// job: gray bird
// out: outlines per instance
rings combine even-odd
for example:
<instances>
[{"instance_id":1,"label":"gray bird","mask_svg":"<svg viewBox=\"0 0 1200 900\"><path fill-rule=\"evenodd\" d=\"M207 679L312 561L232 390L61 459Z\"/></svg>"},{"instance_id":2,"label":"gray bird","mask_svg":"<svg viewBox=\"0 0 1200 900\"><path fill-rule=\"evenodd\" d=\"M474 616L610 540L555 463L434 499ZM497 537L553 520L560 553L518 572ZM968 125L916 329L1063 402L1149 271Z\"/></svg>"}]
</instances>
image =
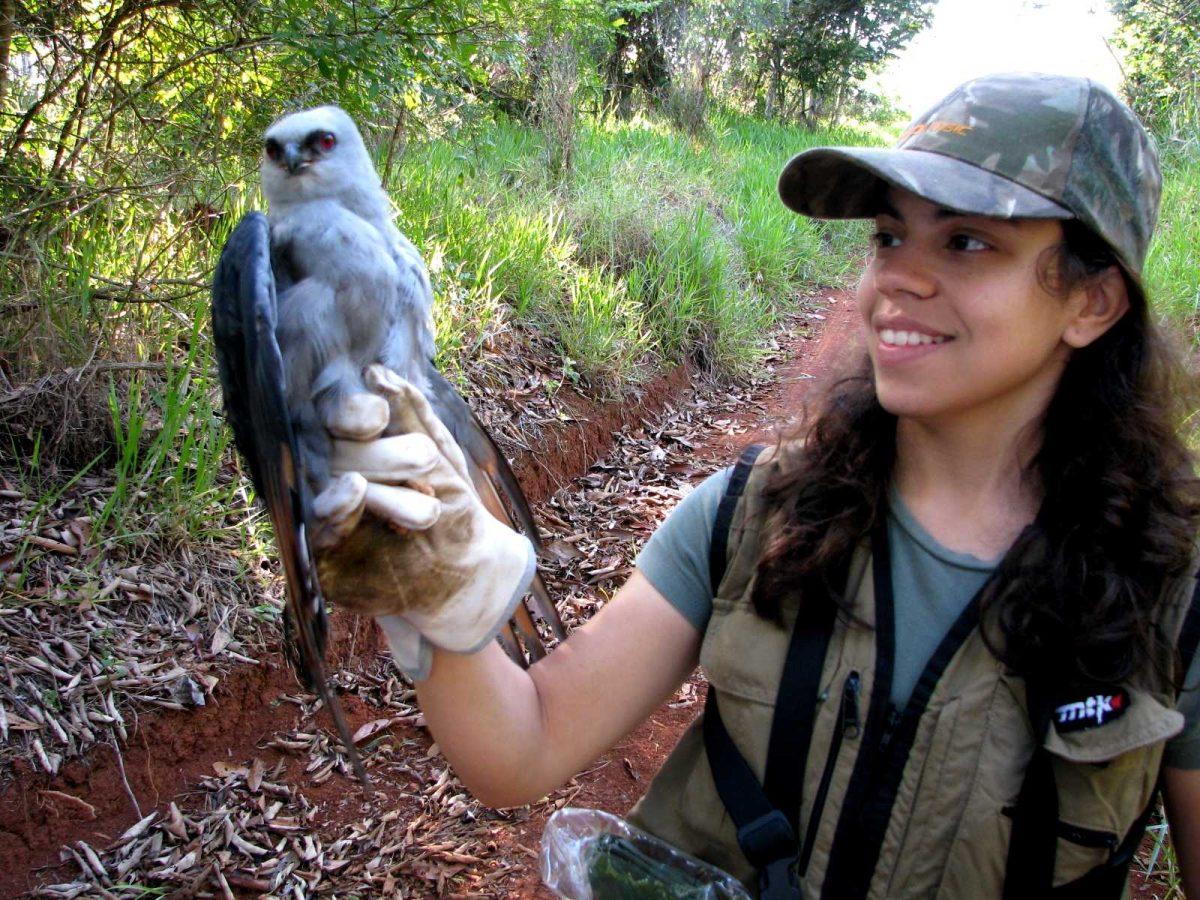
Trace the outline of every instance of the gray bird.
<instances>
[{"instance_id":1,"label":"gray bird","mask_svg":"<svg viewBox=\"0 0 1200 900\"><path fill-rule=\"evenodd\" d=\"M297 673L325 697L337 720L340 712L324 681L325 611L307 543L312 530L311 498L330 481L331 434L354 437L358 431L356 398L370 397L361 374L367 366L379 362L419 388L464 451L475 489L490 513L512 525L515 520L537 547L538 532L526 499L502 454L465 402L433 365L432 292L427 270L416 248L394 227L392 208L354 122L341 108L325 106L281 117L265 133L261 170L263 190L269 205L269 233L261 214L249 213L226 243L213 285L214 333L228 416L258 491L271 514L290 590L284 625ZM526 663L512 629L533 659L545 655L531 612L545 620L560 640L565 632L540 577L534 577L532 610L522 606L499 640L520 663Z\"/></svg>"}]
</instances>

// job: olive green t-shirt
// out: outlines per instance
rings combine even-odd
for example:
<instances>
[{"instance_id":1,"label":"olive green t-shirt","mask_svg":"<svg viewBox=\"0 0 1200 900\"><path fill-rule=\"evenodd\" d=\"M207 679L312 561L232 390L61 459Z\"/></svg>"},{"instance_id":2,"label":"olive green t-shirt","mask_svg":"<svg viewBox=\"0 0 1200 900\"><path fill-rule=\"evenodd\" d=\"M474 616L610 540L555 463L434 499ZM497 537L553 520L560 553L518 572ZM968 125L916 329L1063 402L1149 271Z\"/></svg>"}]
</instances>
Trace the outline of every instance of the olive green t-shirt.
<instances>
[{"instance_id":1,"label":"olive green t-shirt","mask_svg":"<svg viewBox=\"0 0 1200 900\"><path fill-rule=\"evenodd\" d=\"M896 708L903 708L933 651L991 573L999 560L984 560L945 549L914 519L894 489L890 495L888 533L895 607L895 657L891 699ZM709 551L717 510L732 472L731 468L713 474L687 495L656 531L637 558L636 565L655 588L701 632L705 630L713 605L709 580ZM1168 742L1164 761L1167 766L1200 770L1200 652L1191 663L1179 708L1187 721L1183 732Z\"/></svg>"}]
</instances>

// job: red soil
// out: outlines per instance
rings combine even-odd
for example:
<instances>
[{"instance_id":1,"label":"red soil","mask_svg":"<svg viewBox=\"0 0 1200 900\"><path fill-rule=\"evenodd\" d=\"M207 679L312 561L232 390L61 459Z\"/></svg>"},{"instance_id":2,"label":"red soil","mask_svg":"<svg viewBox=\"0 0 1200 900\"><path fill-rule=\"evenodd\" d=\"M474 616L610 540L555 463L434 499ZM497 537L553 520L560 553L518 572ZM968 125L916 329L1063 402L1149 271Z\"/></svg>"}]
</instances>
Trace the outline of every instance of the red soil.
<instances>
[{"instance_id":1,"label":"red soil","mask_svg":"<svg viewBox=\"0 0 1200 900\"><path fill-rule=\"evenodd\" d=\"M24 766L0 796L0 897L13 897L39 884L69 879L73 872L60 864L59 847L81 840L102 848L142 816L165 805L203 775L211 775L215 761L242 761L256 755L272 766L280 756L255 748L261 740L297 724L299 708L277 698L299 689L280 653L267 653L257 666L243 666L231 671L214 692L215 702L196 710L143 714L125 747L98 749L85 759L72 761L54 778ZM641 386L633 402L593 405L581 397L571 404L572 423L553 429L540 443L539 452L515 461L514 468L531 502L539 502L585 469L611 445L612 435L655 413L690 382L691 372L681 366ZM334 612L331 623L331 658L336 665L357 657L369 658L384 647L373 624ZM352 697L343 697L352 730L370 719L372 714Z\"/></svg>"},{"instance_id":2,"label":"red soil","mask_svg":"<svg viewBox=\"0 0 1200 900\"><path fill-rule=\"evenodd\" d=\"M272 652L257 665L235 668L213 692L215 701L202 708L179 712L165 711L141 717L128 742L118 753L111 747L100 748L85 759L70 761L53 779L27 768L19 773L0 798L0 858L6 863L0 871L0 897L11 897L69 871L56 871L59 847L80 840L103 847L144 815L165 805L203 775L210 775L217 760L240 761L257 755L272 763L279 757L256 749L256 743L274 732L291 728L299 717L296 705L276 701L280 695L300 690L289 668L280 655ZM372 656L383 647L373 623L335 614L332 621L331 661L340 666L355 658ZM356 698L347 698L347 713L355 728L370 717L365 713L355 716Z\"/></svg>"},{"instance_id":3,"label":"red soil","mask_svg":"<svg viewBox=\"0 0 1200 900\"><path fill-rule=\"evenodd\" d=\"M627 430L645 416L654 414L690 383L692 373L688 366L680 366L637 387L635 395L618 402L598 405L577 396L566 404L574 420L552 428L540 437L537 452L521 455L513 461L513 468L524 493L532 504L546 499L601 458L611 445L613 433Z\"/></svg>"}]
</instances>

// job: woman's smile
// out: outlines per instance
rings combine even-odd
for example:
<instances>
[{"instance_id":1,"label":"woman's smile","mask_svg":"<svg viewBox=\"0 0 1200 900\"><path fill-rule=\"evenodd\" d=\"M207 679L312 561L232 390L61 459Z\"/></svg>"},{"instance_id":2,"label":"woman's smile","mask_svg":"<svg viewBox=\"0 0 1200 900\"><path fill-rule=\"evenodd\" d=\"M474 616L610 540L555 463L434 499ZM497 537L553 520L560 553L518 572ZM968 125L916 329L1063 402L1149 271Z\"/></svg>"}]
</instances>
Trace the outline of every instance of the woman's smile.
<instances>
[{"instance_id":1,"label":"woman's smile","mask_svg":"<svg viewBox=\"0 0 1200 900\"><path fill-rule=\"evenodd\" d=\"M953 340L953 336L907 316L879 316L872 323L875 339L874 357L878 365L885 366L897 365L926 356L949 341Z\"/></svg>"}]
</instances>

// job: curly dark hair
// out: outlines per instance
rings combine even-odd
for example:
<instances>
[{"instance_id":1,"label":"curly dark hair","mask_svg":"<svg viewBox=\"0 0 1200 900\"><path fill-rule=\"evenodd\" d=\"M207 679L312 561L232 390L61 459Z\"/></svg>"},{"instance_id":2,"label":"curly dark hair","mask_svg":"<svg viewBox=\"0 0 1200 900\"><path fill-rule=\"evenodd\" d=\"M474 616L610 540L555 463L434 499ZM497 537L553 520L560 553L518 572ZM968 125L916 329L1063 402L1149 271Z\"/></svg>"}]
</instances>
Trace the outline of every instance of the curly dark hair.
<instances>
[{"instance_id":1,"label":"curly dark hair","mask_svg":"<svg viewBox=\"0 0 1200 900\"><path fill-rule=\"evenodd\" d=\"M1099 340L1073 353L1045 415L1041 447L1029 467L1045 489L1036 525L1026 530L1005 558L981 601L990 650L1015 673L1119 682L1146 668L1146 661L1170 659L1152 620L1166 580L1185 571L1192 557L1200 511L1200 489L1183 431L1191 405L1190 379L1151 316L1141 286L1126 275L1131 307ZM870 362L864 359L856 372L834 383L810 416L780 438L781 465L763 489L774 536L764 546L751 596L758 615L780 622L782 598L790 595L837 603L845 614L855 614L842 592L851 553L886 515L888 488L895 460L896 419L878 403ZM1117 264L1109 247L1084 226L1070 219L1039 273L1046 288L1061 296Z\"/></svg>"}]
</instances>

